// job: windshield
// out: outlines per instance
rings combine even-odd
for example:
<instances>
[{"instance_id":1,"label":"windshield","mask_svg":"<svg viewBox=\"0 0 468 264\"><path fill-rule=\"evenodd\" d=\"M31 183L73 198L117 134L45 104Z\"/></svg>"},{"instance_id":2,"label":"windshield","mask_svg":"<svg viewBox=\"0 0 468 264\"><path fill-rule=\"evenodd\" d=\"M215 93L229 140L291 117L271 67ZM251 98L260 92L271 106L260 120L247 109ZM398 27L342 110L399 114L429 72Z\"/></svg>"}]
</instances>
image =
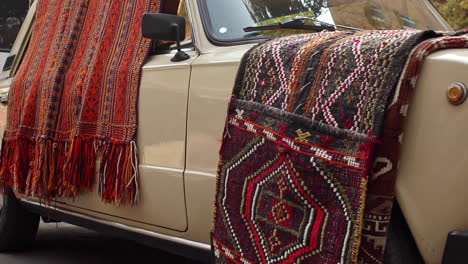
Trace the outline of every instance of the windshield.
<instances>
[{"instance_id":1,"label":"windshield","mask_svg":"<svg viewBox=\"0 0 468 264\"><path fill-rule=\"evenodd\" d=\"M342 25L365 29L400 29L411 28L420 29L451 30L450 26L445 22L428 0L201 0L207 15L205 26L212 39L220 41L229 41L253 38L263 35L301 33L296 30L282 30L251 32L245 32L244 28L248 27L269 25L277 23L283 20L299 16L313 17L320 21L338 25Z\"/></svg>"}]
</instances>

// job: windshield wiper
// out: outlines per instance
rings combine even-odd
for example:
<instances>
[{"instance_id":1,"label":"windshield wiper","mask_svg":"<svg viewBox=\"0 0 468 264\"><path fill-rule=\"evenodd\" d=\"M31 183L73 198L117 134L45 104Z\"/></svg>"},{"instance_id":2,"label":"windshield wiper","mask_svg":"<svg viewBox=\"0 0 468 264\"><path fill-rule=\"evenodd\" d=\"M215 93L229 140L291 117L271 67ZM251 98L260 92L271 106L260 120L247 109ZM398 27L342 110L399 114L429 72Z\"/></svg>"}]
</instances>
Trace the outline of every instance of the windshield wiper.
<instances>
[{"instance_id":1,"label":"windshield wiper","mask_svg":"<svg viewBox=\"0 0 468 264\"><path fill-rule=\"evenodd\" d=\"M288 29L297 29L306 30L323 31L321 30L335 31L337 27L352 30L361 31L362 29L355 28L341 25L336 25L316 20L316 19L308 17L293 17L295 18L288 19L281 21L277 24L261 26L247 27L243 29L246 32L263 31L267 30ZM305 20L310 20L316 23L315 25L311 25L305 24Z\"/></svg>"}]
</instances>

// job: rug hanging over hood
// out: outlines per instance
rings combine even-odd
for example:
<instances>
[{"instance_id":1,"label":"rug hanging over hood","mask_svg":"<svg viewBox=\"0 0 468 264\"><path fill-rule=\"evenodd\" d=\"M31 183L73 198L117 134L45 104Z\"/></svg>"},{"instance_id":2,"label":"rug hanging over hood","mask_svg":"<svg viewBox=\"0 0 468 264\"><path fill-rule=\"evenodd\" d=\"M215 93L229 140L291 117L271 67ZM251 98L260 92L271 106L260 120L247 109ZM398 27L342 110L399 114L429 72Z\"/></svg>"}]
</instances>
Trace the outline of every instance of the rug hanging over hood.
<instances>
[{"instance_id":1,"label":"rug hanging over hood","mask_svg":"<svg viewBox=\"0 0 468 264\"><path fill-rule=\"evenodd\" d=\"M444 37L413 55L399 91L394 92L413 48L424 40L442 36L431 31L398 30L394 31L328 32L288 36L272 40L253 48L243 57L228 112L228 118L220 154L212 241L216 263L319 263L323 264L368 263L382 263L389 215L393 201L393 187L400 135L403 119L399 114L403 106L407 106L422 59L431 52L441 48L467 46L468 40L464 35L453 42ZM373 165L379 169L380 164L376 164L375 153L388 157L387 148L392 148L390 159L395 162L395 167L382 173L382 182L367 183L372 180ZM373 224L376 210L383 215L382 227L386 232L376 233L367 224ZM368 191L372 198L385 194L385 200L366 200ZM392 108L387 117L388 102L392 102ZM378 144L383 136L388 143Z\"/></svg>"},{"instance_id":2,"label":"rug hanging over hood","mask_svg":"<svg viewBox=\"0 0 468 264\"><path fill-rule=\"evenodd\" d=\"M38 4L31 40L23 61L12 83L9 96L7 127L3 140L1 159L1 182L6 186L13 186L17 192L49 199L56 197L75 197L81 190L90 190L95 176L95 170L99 167L99 191L103 201L114 204L135 203L138 196L138 179L136 146L135 142L137 123L137 102L142 64L149 50L150 40L144 39L141 33L141 19L144 12L159 12L160 0L114 0L110 1L90 0L41 0Z\"/></svg>"}]
</instances>

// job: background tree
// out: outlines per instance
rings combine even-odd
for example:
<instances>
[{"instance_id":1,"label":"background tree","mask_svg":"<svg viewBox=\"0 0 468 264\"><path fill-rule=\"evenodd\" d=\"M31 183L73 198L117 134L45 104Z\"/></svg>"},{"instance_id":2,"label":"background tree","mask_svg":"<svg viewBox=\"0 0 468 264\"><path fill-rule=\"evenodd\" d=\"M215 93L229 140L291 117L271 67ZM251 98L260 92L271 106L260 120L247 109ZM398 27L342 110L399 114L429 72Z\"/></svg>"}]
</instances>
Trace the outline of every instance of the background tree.
<instances>
[{"instance_id":1,"label":"background tree","mask_svg":"<svg viewBox=\"0 0 468 264\"><path fill-rule=\"evenodd\" d=\"M441 14L453 28L457 30L459 29L468 28L468 0L433 0L434 5L435 5Z\"/></svg>"}]
</instances>

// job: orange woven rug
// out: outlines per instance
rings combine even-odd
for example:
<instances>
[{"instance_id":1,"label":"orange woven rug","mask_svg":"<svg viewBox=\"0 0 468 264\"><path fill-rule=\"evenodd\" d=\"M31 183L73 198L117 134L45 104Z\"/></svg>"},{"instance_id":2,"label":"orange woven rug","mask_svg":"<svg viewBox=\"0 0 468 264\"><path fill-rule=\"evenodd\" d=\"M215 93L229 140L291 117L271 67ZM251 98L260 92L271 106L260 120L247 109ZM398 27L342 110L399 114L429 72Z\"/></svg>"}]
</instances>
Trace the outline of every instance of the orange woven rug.
<instances>
[{"instance_id":1,"label":"orange woven rug","mask_svg":"<svg viewBox=\"0 0 468 264\"><path fill-rule=\"evenodd\" d=\"M31 42L22 64L12 84L9 98L7 127L3 142L1 160L1 182L7 186L12 186L20 193L50 199L56 197L73 197L83 190L89 190L93 183L96 167L99 160L99 191L103 201L114 204L135 203L138 195L138 176L135 138L137 125L137 102L141 67L149 50L150 40L144 39L141 33L142 14L146 12L159 12L160 0L43 0L38 3Z\"/></svg>"}]
</instances>

